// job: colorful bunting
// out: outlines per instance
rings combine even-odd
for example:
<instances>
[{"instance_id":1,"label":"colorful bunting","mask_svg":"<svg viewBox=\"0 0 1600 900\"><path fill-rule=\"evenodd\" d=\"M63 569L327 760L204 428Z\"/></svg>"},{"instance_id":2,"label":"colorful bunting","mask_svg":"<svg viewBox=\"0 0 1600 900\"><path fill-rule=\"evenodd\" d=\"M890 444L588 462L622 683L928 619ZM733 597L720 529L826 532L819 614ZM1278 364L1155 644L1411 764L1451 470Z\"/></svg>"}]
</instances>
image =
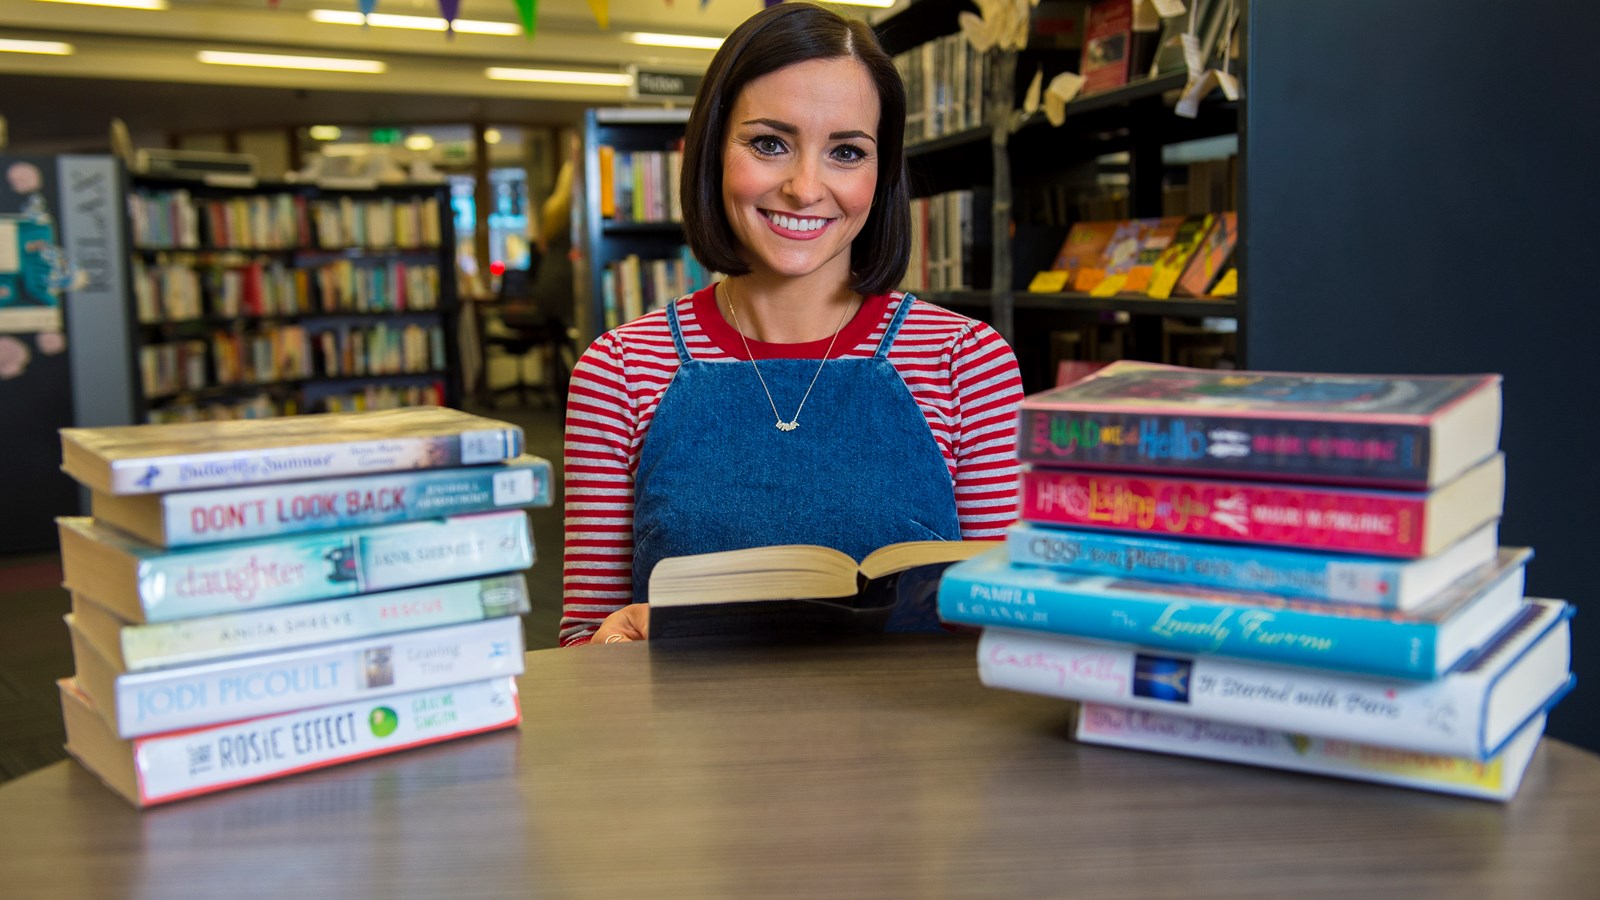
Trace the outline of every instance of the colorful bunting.
<instances>
[{"instance_id":1,"label":"colorful bunting","mask_svg":"<svg viewBox=\"0 0 1600 900\"><path fill-rule=\"evenodd\" d=\"M521 21L525 37L530 40L534 39L536 28L537 6L537 0L512 0Z\"/></svg>"},{"instance_id":2,"label":"colorful bunting","mask_svg":"<svg viewBox=\"0 0 1600 900\"><path fill-rule=\"evenodd\" d=\"M461 0L438 0L438 5L441 17L445 19L447 27L447 36L454 37L453 23L458 15Z\"/></svg>"},{"instance_id":3,"label":"colorful bunting","mask_svg":"<svg viewBox=\"0 0 1600 900\"><path fill-rule=\"evenodd\" d=\"M364 20L369 16L374 12L378 0L358 0L358 8ZM363 21L364 27L367 23Z\"/></svg>"},{"instance_id":4,"label":"colorful bunting","mask_svg":"<svg viewBox=\"0 0 1600 900\"><path fill-rule=\"evenodd\" d=\"M603 30L609 30L609 0L587 0L599 26Z\"/></svg>"}]
</instances>

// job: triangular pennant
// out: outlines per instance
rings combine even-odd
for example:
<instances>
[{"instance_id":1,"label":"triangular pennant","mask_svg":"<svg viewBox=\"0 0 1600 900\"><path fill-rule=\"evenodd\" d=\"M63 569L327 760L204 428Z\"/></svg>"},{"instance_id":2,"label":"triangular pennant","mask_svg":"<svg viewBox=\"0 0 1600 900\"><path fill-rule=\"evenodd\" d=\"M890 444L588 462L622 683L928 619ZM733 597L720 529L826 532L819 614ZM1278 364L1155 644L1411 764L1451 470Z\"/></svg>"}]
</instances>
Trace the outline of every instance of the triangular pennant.
<instances>
[{"instance_id":1,"label":"triangular pennant","mask_svg":"<svg viewBox=\"0 0 1600 900\"><path fill-rule=\"evenodd\" d=\"M609 30L609 0L587 0L588 4L592 11L599 26L603 30Z\"/></svg>"},{"instance_id":2,"label":"triangular pennant","mask_svg":"<svg viewBox=\"0 0 1600 900\"><path fill-rule=\"evenodd\" d=\"M448 36L454 37L453 23L459 14L460 0L438 0L438 6L441 16L446 22Z\"/></svg>"},{"instance_id":3,"label":"triangular pennant","mask_svg":"<svg viewBox=\"0 0 1600 900\"><path fill-rule=\"evenodd\" d=\"M536 30L537 6L537 0L512 0L521 21L525 37L530 40L534 38Z\"/></svg>"},{"instance_id":4,"label":"triangular pennant","mask_svg":"<svg viewBox=\"0 0 1600 900\"><path fill-rule=\"evenodd\" d=\"M363 17L363 25L367 24L366 20L374 11L378 0L358 0L358 7L359 11Z\"/></svg>"}]
</instances>

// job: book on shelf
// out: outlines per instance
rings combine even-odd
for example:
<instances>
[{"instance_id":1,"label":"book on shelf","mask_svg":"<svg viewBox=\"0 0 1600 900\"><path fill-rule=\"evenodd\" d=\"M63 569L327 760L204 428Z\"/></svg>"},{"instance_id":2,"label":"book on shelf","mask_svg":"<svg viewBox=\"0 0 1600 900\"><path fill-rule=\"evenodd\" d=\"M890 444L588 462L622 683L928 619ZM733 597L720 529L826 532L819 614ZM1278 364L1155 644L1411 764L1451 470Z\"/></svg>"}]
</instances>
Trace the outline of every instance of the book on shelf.
<instances>
[{"instance_id":1,"label":"book on shelf","mask_svg":"<svg viewBox=\"0 0 1600 900\"><path fill-rule=\"evenodd\" d=\"M522 623L519 617L502 617L464 624L280 650L225 660L124 674L91 643L68 615L78 685L122 737L134 737L283 712L517 674L523 671Z\"/></svg>"},{"instance_id":2,"label":"book on shelf","mask_svg":"<svg viewBox=\"0 0 1600 900\"><path fill-rule=\"evenodd\" d=\"M72 597L72 621L88 642L119 672L133 672L192 664L297 647L452 625L529 612L529 601L525 578L520 574L507 574L333 599L155 623L131 624L96 602L76 593Z\"/></svg>"},{"instance_id":3,"label":"book on shelf","mask_svg":"<svg viewBox=\"0 0 1600 900\"><path fill-rule=\"evenodd\" d=\"M65 587L89 598L128 622L159 622L326 599L520 570L534 564L535 552L526 511L514 510L170 550L148 544L85 517L57 518Z\"/></svg>"},{"instance_id":4,"label":"book on shelf","mask_svg":"<svg viewBox=\"0 0 1600 900\"><path fill-rule=\"evenodd\" d=\"M1089 6L1084 33L1084 43L1078 72L1086 78L1080 93L1087 95L1120 86L1128 82L1132 46L1133 0L1097 0Z\"/></svg>"},{"instance_id":5,"label":"book on shelf","mask_svg":"<svg viewBox=\"0 0 1600 900\"><path fill-rule=\"evenodd\" d=\"M326 413L269 419L61 429L63 470L80 483L106 494L138 494L320 478L342 475L483 464L514 458L523 452L523 431L517 426L442 406L355 413Z\"/></svg>"},{"instance_id":6,"label":"book on shelf","mask_svg":"<svg viewBox=\"0 0 1600 900\"><path fill-rule=\"evenodd\" d=\"M496 678L361 700L129 740L120 736L73 678L58 680L69 753L111 788L137 807L148 807L380 755L515 726L522 720L515 677Z\"/></svg>"},{"instance_id":7,"label":"book on shelf","mask_svg":"<svg viewBox=\"0 0 1600 900\"><path fill-rule=\"evenodd\" d=\"M1120 288L1121 292L1147 293L1151 287L1157 264L1161 261L1165 253L1178 237L1188 220L1180 216L1168 216L1152 220L1141 236L1139 248Z\"/></svg>"},{"instance_id":8,"label":"book on shelf","mask_svg":"<svg viewBox=\"0 0 1600 900\"><path fill-rule=\"evenodd\" d=\"M1118 228L1119 222L1114 220L1079 221L1071 226L1052 264L1052 270L1068 273L1067 287L1081 292L1090 290L1104 275L1104 258L1106 249Z\"/></svg>"},{"instance_id":9,"label":"book on shelf","mask_svg":"<svg viewBox=\"0 0 1600 900\"><path fill-rule=\"evenodd\" d=\"M168 548L413 521L520 507L540 507L552 504L551 465L544 458L526 454L510 460L484 465L428 469L156 494L120 495L91 491L91 511L96 521L108 524L150 543Z\"/></svg>"},{"instance_id":10,"label":"book on shelf","mask_svg":"<svg viewBox=\"0 0 1600 900\"><path fill-rule=\"evenodd\" d=\"M650 639L715 635L790 634L806 632L929 630L938 627L933 600L940 574L950 563L967 559L999 544L981 541L915 541L890 544L867 555L859 564L844 551L817 545L778 545L664 558L649 575Z\"/></svg>"},{"instance_id":11,"label":"book on shelf","mask_svg":"<svg viewBox=\"0 0 1600 900\"><path fill-rule=\"evenodd\" d=\"M1571 687L1570 606L1557 600L1528 599L1503 629L1437 679L1428 681L1382 680L1299 667L1256 664L1219 657L1163 654L1126 644L1111 644L1042 633L993 628L985 629L978 645L978 673L983 684L996 688L1259 727L1443 755L1481 759L1493 758L1530 719L1551 708Z\"/></svg>"},{"instance_id":12,"label":"book on shelf","mask_svg":"<svg viewBox=\"0 0 1600 900\"><path fill-rule=\"evenodd\" d=\"M1153 265L1146 294L1155 299L1169 299L1179 278L1193 257L1211 226L1213 217L1209 214L1186 216Z\"/></svg>"},{"instance_id":13,"label":"book on shelf","mask_svg":"<svg viewBox=\"0 0 1600 900\"><path fill-rule=\"evenodd\" d=\"M1030 522L1143 533L1408 558L1431 556L1501 516L1504 496L1504 456L1498 453L1432 491L1403 491L1354 486L1304 484L1031 467L1020 476L1021 518Z\"/></svg>"},{"instance_id":14,"label":"book on shelf","mask_svg":"<svg viewBox=\"0 0 1600 900\"><path fill-rule=\"evenodd\" d=\"M1498 523L1490 523L1435 554L1414 560L1190 539L1178 539L1019 522L1010 527L1005 538L1013 565L1037 566L1087 574L1186 584L1202 587L1270 593L1303 599L1341 602L1404 610L1417 608L1448 585L1495 560L1498 546Z\"/></svg>"},{"instance_id":15,"label":"book on shelf","mask_svg":"<svg viewBox=\"0 0 1600 900\"><path fill-rule=\"evenodd\" d=\"M1501 380L1499 375L1364 375L1195 369L1122 359L1070 384L1029 395L1020 403L1018 455L1024 463L1154 472L1173 472L1424 489L1445 483L1496 452L1501 430Z\"/></svg>"},{"instance_id":16,"label":"book on shelf","mask_svg":"<svg viewBox=\"0 0 1600 900\"><path fill-rule=\"evenodd\" d=\"M1525 565L1532 552L1521 548L1501 548L1495 566L1473 572L1449 586L1424 605L1410 611L1386 610L1352 604L1291 599L1271 594L1221 590L1010 565L1007 550L1000 548L946 568L938 589L938 614L944 622L960 625L1009 628L1138 645L1163 653L1223 656L1399 679L1436 679L1504 627L1522 603Z\"/></svg>"},{"instance_id":17,"label":"book on shelf","mask_svg":"<svg viewBox=\"0 0 1600 900\"><path fill-rule=\"evenodd\" d=\"M1082 743L1272 768L1490 800L1510 800L1516 793L1544 731L1545 715L1535 717L1491 760L1431 754L1334 739L1310 737L1282 730L1223 723L1086 702L1079 712L1074 738Z\"/></svg>"},{"instance_id":18,"label":"book on shelf","mask_svg":"<svg viewBox=\"0 0 1600 900\"><path fill-rule=\"evenodd\" d=\"M1226 263L1233 253L1238 238L1237 213L1233 211L1224 211L1213 216L1211 227L1202 240L1187 266L1179 277L1173 291L1175 296L1200 297L1207 296L1222 274Z\"/></svg>"},{"instance_id":19,"label":"book on shelf","mask_svg":"<svg viewBox=\"0 0 1600 900\"><path fill-rule=\"evenodd\" d=\"M1138 218L1119 221L1102 257L1100 275L1088 292L1094 296L1113 296L1123 291L1129 275L1135 264L1147 233L1154 229L1161 220L1154 218Z\"/></svg>"}]
</instances>

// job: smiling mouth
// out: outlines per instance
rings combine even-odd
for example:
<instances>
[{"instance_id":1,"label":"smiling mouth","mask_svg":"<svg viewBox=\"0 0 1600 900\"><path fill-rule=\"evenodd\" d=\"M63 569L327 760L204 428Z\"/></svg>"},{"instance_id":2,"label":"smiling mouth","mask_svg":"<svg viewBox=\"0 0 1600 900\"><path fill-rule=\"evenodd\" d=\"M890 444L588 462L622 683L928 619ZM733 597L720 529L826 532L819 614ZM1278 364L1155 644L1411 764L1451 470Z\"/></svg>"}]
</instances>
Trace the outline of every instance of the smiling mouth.
<instances>
[{"instance_id":1,"label":"smiling mouth","mask_svg":"<svg viewBox=\"0 0 1600 900\"><path fill-rule=\"evenodd\" d=\"M832 219L824 217L806 217L792 216L767 210L761 210L762 214L778 227L788 231L797 232L816 232L830 223Z\"/></svg>"}]
</instances>

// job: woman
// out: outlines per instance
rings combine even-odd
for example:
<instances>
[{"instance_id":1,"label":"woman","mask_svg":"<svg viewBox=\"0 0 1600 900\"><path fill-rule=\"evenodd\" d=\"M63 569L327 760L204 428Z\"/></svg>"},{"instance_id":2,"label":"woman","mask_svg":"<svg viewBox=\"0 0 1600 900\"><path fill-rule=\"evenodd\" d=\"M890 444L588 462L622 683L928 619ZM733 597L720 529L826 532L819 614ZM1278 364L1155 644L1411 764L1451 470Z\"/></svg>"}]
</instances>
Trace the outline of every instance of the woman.
<instances>
[{"instance_id":1,"label":"woman","mask_svg":"<svg viewBox=\"0 0 1600 900\"><path fill-rule=\"evenodd\" d=\"M807 4L783 3L753 16L730 35L709 66L686 131L682 194L687 239L698 260L727 278L605 334L586 351L573 373L565 438L566 532L562 644L646 638L648 573L661 558L785 542L830 545L859 558L879 546L903 540L997 538L1014 519L1016 501L1015 410L1022 388L1014 355L992 328L893 291L906 270L909 247L908 193L903 159L904 89L892 61L865 24Z\"/></svg>"}]
</instances>

